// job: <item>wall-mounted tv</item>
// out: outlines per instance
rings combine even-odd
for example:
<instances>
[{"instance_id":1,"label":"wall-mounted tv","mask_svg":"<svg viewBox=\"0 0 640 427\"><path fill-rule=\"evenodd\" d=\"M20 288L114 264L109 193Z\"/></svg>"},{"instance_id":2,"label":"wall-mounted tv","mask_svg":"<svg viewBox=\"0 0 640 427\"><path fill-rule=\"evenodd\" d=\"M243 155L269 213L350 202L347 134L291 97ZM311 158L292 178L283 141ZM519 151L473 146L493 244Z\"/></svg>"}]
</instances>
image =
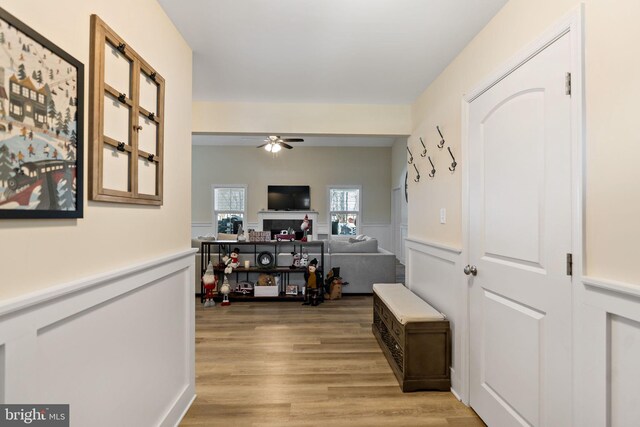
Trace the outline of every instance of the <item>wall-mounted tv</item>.
<instances>
[{"instance_id":1,"label":"wall-mounted tv","mask_svg":"<svg viewBox=\"0 0 640 427\"><path fill-rule=\"evenodd\" d=\"M284 186L268 185L268 210L310 210L310 186Z\"/></svg>"}]
</instances>

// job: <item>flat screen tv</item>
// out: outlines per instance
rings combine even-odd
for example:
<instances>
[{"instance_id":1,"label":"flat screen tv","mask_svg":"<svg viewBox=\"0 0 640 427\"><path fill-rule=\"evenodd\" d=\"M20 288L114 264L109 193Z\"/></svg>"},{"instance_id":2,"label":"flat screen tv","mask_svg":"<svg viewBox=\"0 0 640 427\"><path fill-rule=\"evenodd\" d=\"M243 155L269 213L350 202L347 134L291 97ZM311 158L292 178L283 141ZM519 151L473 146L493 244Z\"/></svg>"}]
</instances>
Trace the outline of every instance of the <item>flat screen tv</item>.
<instances>
[{"instance_id":1,"label":"flat screen tv","mask_svg":"<svg viewBox=\"0 0 640 427\"><path fill-rule=\"evenodd\" d=\"M310 186L282 186L268 185L268 210L310 210Z\"/></svg>"}]
</instances>

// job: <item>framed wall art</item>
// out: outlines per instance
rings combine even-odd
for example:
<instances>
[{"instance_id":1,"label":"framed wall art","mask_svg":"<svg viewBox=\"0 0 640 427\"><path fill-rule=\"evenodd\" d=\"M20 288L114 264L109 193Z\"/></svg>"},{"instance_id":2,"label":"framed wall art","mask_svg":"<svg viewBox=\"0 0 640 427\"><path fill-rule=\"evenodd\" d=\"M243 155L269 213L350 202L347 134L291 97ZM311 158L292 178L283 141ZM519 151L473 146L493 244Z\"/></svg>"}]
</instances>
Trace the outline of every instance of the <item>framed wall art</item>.
<instances>
[{"instance_id":1,"label":"framed wall art","mask_svg":"<svg viewBox=\"0 0 640 427\"><path fill-rule=\"evenodd\" d=\"M91 166L89 176L91 184L89 198L96 201L151 205L163 205L163 180L164 104L165 82L162 76L156 71L113 30L96 15L92 15L91 24L90 147Z\"/></svg>"},{"instance_id":2,"label":"framed wall art","mask_svg":"<svg viewBox=\"0 0 640 427\"><path fill-rule=\"evenodd\" d=\"M15 17L0 8L0 218L83 218L83 154L84 68L83 64Z\"/></svg>"}]
</instances>

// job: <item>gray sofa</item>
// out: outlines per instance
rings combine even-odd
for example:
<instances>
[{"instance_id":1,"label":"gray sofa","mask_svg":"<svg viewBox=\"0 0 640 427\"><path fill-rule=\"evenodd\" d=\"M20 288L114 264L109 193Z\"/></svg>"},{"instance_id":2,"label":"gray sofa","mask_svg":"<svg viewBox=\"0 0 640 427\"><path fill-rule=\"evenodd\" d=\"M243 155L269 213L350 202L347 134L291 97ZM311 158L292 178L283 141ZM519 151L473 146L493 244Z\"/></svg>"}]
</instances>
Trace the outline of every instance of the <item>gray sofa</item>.
<instances>
[{"instance_id":1,"label":"gray sofa","mask_svg":"<svg viewBox=\"0 0 640 427\"><path fill-rule=\"evenodd\" d=\"M329 242L329 268L340 267L340 274L344 281L350 282L342 288L342 293L362 293L371 294L373 283L395 283L396 258L394 254L379 247L376 238L357 242L351 241L333 240Z\"/></svg>"},{"instance_id":2,"label":"gray sofa","mask_svg":"<svg viewBox=\"0 0 640 427\"><path fill-rule=\"evenodd\" d=\"M332 267L340 267L340 276L350 284L343 287L343 293L372 294L372 287L374 283L395 283L395 265L396 259L395 254L378 247L377 239L369 239L361 241L331 240L325 242L325 276ZM196 272L194 280L194 287L195 293L200 293L201 255L199 251L195 256ZM278 253L278 262L279 266L289 266L292 261L292 255L288 253ZM246 259L253 260L253 254L241 254L240 259L241 263ZM200 241L195 238L192 242L192 247L200 249ZM317 258L320 262L320 254L312 252L308 254L310 259ZM218 262L218 253L212 254L214 264ZM266 250L273 250L273 246L266 246Z\"/></svg>"}]
</instances>

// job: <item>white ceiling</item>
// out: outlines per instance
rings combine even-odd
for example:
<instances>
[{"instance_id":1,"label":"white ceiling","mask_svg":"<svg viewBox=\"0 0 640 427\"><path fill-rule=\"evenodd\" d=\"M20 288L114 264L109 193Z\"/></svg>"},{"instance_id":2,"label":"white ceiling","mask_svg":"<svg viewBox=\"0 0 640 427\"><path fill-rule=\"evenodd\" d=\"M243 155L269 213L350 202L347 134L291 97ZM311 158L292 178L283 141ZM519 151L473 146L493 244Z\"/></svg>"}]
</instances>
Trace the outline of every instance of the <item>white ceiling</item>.
<instances>
[{"instance_id":1,"label":"white ceiling","mask_svg":"<svg viewBox=\"0 0 640 427\"><path fill-rule=\"evenodd\" d=\"M293 137L301 137L306 141L290 143L293 147L316 147L320 146L327 147L391 147L395 141L395 137L369 136L332 136L280 135L284 138ZM217 146L237 146L256 147L265 143L266 136L262 135L204 135L193 134L192 139L193 145Z\"/></svg>"},{"instance_id":2,"label":"white ceiling","mask_svg":"<svg viewBox=\"0 0 640 427\"><path fill-rule=\"evenodd\" d=\"M508 0L187 0L158 0L194 51L194 71L193 94L195 100L208 100L222 102L270 102L384 104L407 104L413 102L427 86L496 13Z\"/></svg>"}]
</instances>

